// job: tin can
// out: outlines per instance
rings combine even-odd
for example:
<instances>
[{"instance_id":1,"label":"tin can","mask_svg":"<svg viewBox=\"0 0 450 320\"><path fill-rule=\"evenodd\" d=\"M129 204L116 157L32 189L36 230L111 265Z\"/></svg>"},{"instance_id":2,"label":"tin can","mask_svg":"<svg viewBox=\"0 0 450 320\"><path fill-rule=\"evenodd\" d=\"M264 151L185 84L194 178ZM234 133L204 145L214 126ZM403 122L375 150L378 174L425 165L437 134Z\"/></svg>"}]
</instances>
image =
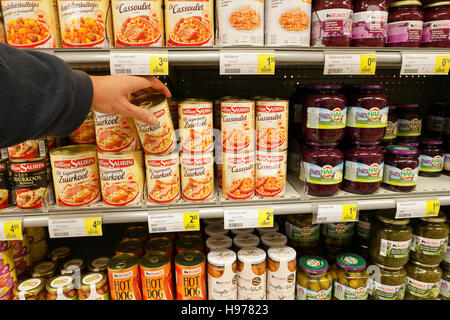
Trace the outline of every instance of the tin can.
<instances>
[{"instance_id":1,"label":"tin can","mask_svg":"<svg viewBox=\"0 0 450 320\"><path fill-rule=\"evenodd\" d=\"M179 200L181 195L180 188L180 181L179 156L176 152L165 155L145 155L146 174L148 194L148 200L157 203L167 203Z\"/></svg>"},{"instance_id":2,"label":"tin can","mask_svg":"<svg viewBox=\"0 0 450 320\"><path fill-rule=\"evenodd\" d=\"M244 152L253 151L255 147L254 137L255 123L255 102L251 100L230 99L232 100L225 100L221 101L221 123L222 139L221 137L222 147L224 152Z\"/></svg>"},{"instance_id":3,"label":"tin can","mask_svg":"<svg viewBox=\"0 0 450 320\"><path fill-rule=\"evenodd\" d=\"M8 147L8 151L9 159L30 159L35 158L44 157L48 156L48 149L47 142L46 138L42 138L37 140L28 140L13 146Z\"/></svg>"},{"instance_id":4,"label":"tin can","mask_svg":"<svg viewBox=\"0 0 450 320\"><path fill-rule=\"evenodd\" d=\"M72 258L72 251L69 247L63 246L62 247L58 247L50 251L49 256L50 260L58 264L62 264L66 262Z\"/></svg>"},{"instance_id":5,"label":"tin can","mask_svg":"<svg viewBox=\"0 0 450 320\"><path fill-rule=\"evenodd\" d=\"M33 263L40 260L44 259L47 255L48 249L48 247L46 239L42 239L41 241L35 242L30 245L31 247L30 256L32 264Z\"/></svg>"},{"instance_id":6,"label":"tin can","mask_svg":"<svg viewBox=\"0 0 450 320\"><path fill-rule=\"evenodd\" d=\"M151 125L135 120L134 120L144 152L147 154L158 155L169 153L173 151L176 147L177 142L173 125L171 115L166 97L161 94L145 94L134 98L130 101L135 105L149 111L157 118L158 122L156 125Z\"/></svg>"},{"instance_id":7,"label":"tin can","mask_svg":"<svg viewBox=\"0 0 450 320\"><path fill-rule=\"evenodd\" d=\"M79 300L110 300L110 297L108 283L108 279L105 273L99 272L91 272L82 276L80 287L77 292Z\"/></svg>"},{"instance_id":8,"label":"tin can","mask_svg":"<svg viewBox=\"0 0 450 320\"><path fill-rule=\"evenodd\" d=\"M268 249L268 259L267 266L268 264L267 281L267 300L295 300L296 286L296 250L287 246L276 246Z\"/></svg>"},{"instance_id":9,"label":"tin can","mask_svg":"<svg viewBox=\"0 0 450 320\"><path fill-rule=\"evenodd\" d=\"M203 201L211 199L214 197L214 160L212 152L203 154L196 155L185 153L181 153L181 173L182 195L183 199L190 201Z\"/></svg>"},{"instance_id":10,"label":"tin can","mask_svg":"<svg viewBox=\"0 0 450 320\"><path fill-rule=\"evenodd\" d=\"M237 300L237 268L236 253L231 250L225 249L220 249L209 252L207 258L208 262L207 266L208 274L208 300Z\"/></svg>"},{"instance_id":11,"label":"tin can","mask_svg":"<svg viewBox=\"0 0 450 320\"><path fill-rule=\"evenodd\" d=\"M142 297L140 287L139 258L135 254L129 253L124 253L115 256L110 259L107 265L108 269L109 286L110 288L111 300L142 300Z\"/></svg>"},{"instance_id":12,"label":"tin can","mask_svg":"<svg viewBox=\"0 0 450 320\"><path fill-rule=\"evenodd\" d=\"M57 271L57 265L55 262L51 261L47 261L43 260L43 261L38 262L33 266L32 273L32 277L37 277L47 279L49 279L55 275Z\"/></svg>"},{"instance_id":13,"label":"tin can","mask_svg":"<svg viewBox=\"0 0 450 320\"><path fill-rule=\"evenodd\" d=\"M259 150L265 150L276 151L287 150L288 144L288 137L289 101L287 100L275 99L273 100L260 100L256 101L256 120L255 124L256 128L256 145Z\"/></svg>"},{"instance_id":14,"label":"tin can","mask_svg":"<svg viewBox=\"0 0 450 320\"><path fill-rule=\"evenodd\" d=\"M6 37L4 24L3 17L0 13L0 42L2 43L6 43Z\"/></svg>"},{"instance_id":15,"label":"tin can","mask_svg":"<svg viewBox=\"0 0 450 320\"><path fill-rule=\"evenodd\" d=\"M51 278L47 281L46 286L47 296L47 300L78 300L77 290L75 284L75 278L70 276L64 275L60 275Z\"/></svg>"},{"instance_id":16,"label":"tin can","mask_svg":"<svg viewBox=\"0 0 450 320\"><path fill-rule=\"evenodd\" d=\"M73 132L68 136L69 140L71 144L96 144L95 118L95 114L94 111L90 111L81 125Z\"/></svg>"},{"instance_id":17,"label":"tin can","mask_svg":"<svg viewBox=\"0 0 450 320\"><path fill-rule=\"evenodd\" d=\"M115 256L123 253L132 253L141 258L144 253L144 249L142 243L139 239L127 239L125 240L120 241L116 248L115 252Z\"/></svg>"},{"instance_id":18,"label":"tin can","mask_svg":"<svg viewBox=\"0 0 450 320\"><path fill-rule=\"evenodd\" d=\"M155 252L164 252L171 256L173 255L174 251L174 244L172 240L166 237L156 237L156 238L149 239L145 245L145 253L147 254Z\"/></svg>"},{"instance_id":19,"label":"tin can","mask_svg":"<svg viewBox=\"0 0 450 320\"><path fill-rule=\"evenodd\" d=\"M285 194L287 175L287 151L266 152L257 150L256 152L255 179L255 193L262 197L281 197Z\"/></svg>"},{"instance_id":20,"label":"tin can","mask_svg":"<svg viewBox=\"0 0 450 320\"><path fill-rule=\"evenodd\" d=\"M88 271L91 272L107 272L107 264L110 258L108 257L98 257L91 261L88 266Z\"/></svg>"},{"instance_id":21,"label":"tin can","mask_svg":"<svg viewBox=\"0 0 450 320\"><path fill-rule=\"evenodd\" d=\"M211 251L221 249L231 249L233 244L233 240L228 236L222 235L215 235L206 239L206 253L208 253Z\"/></svg>"},{"instance_id":22,"label":"tin can","mask_svg":"<svg viewBox=\"0 0 450 320\"><path fill-rule=\"evenodd\" d=\"M168 238L174 243L176 241L177 237L177 233L175 232L167 232L165 233L150 233L149 236L149 240L153 239L154 238L164 237Z\"/></svg>"},{"instance_id":23,"label":"tin can","mask_svg":"<svg viewBox=\"0 0 450 320\"><path fill-rule=\"evenodd\" d=\"M254 196L255 184L255 157L254 152L242 153L242 154L223 152L222 185L222 194L224 198L232 200L239 200L248 199Z\"/></svg>"},{"instance_id":24,"label":"tin can","mask_svg":"<svg viewBox=\"0 0 450 320\"><path fill-rule=\"evenodd\" d=\"M119 115L113 115L95 112L95 127L97 150L105 152L119 152L133 150L140 150L141 148L139 137L134 121L132 118Z\"/></svg>"},{"instance_id":25,"label":"tin can","mask_svg":"<svg viewBox=\"0 0 450 320\"><path fill-rule=\"evenodd\" d=\"M143 243L147 241L149 235L148 228L147 228L143 226L128 226L124 232L124 234L122 240L135 238L140 240Z\"/></svg>"},{"instance_id":26,"label":"tin can","mask_svg":"<svg viewBox=\"0 0 450 320\"><path fill-rule=\"evenodd\" d=\"M176 284L177 300L207 300L206 281L206 274L205 255L199 251L191 250L187 250L178 254L175 258Z\"/></svg>"},{"instance_id":27,"label":"tin can","mask_svg":"<svg viewBox=\"0 0 450 320\"><path fill-rule=\"evenodd\" d=\"M197 237L201 239L203 238L203 234L201 230L197 230L199 231L187 231L177 232L176 234L176 238L179 239L186 237Z\"/></svg>"},{"instance_id":28,"label":"tin can","mask_svg":"<svg viewBox=\"0 0 450 320\"><path fill-rule=\"evenodd\" d=\"M259 248L251 247L240 249L237 254L238 258L238 300L266 300L266 252Z\"/></svg>"},{"instance_id":29,"label":"tin can","mask_svg":"<svg viewBox=\"0 0 450 320\"><path fill-rule=\"evenodd\" d=\"M0 210L5 208L9 206L8 205L12 203L11 198L12 191L12 187L10 181L9 165L9 161L6 159L2 160L0 160Z\"/></svg>"},{"instance_id":30,"label":"tin can","mask_svg":"<svg viewBox=\"0 0 450 320\"><path fill-rule=\"evenodd\" d=\"M187 236L182 238L181 238L176 241L176 250L177 254L187 250L193 250L201 252L203 252L204 248L203 239L199 237L195 236Z\"/></svg>"},{"instance_id":31,"label":"tin can","mask_svg":"<svg viewBox=\"0 0 450 320\"><path fill-rule=\"evenodd\" d=\"M43 278L28 278L20 281L13 291L14 296L13 300L46 300L47 292L46 294L45 288L46 280Z\"/></svg>"},{"instance_id":32,"label":"tin can","mask_svg":"<svg viewBox=\"0 0 450 320\"><path fill-rule=\"evenodd\" d=\"M162 252L151 252L151 253L144 255L140 261L140 269L142 285L143 300L173 300L173 285L172 281L171 258L169 254Z\"/></svg>"},{"instance_id":33,"label":"tin can","mask_svg":"<svg viewBox=\"0 0 450 320\"><path fill-rule=\"evenodd\" d=\"M53 172L53 177L56 199L59 206L70 207L82 206L97 202L101 199L100 184L96 147L92 145L79 145L77 146L69 146L53 149L50 154L50 158Z\"/></svg>"}]
</instances>

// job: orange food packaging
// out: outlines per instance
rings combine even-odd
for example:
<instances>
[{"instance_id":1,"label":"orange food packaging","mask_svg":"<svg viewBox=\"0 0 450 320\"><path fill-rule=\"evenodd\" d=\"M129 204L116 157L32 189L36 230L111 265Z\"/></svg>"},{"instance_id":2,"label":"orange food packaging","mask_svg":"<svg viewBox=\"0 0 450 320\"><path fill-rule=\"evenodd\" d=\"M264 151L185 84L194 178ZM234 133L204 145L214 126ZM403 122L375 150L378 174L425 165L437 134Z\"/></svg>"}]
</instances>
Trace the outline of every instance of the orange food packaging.
<instances>
[{"instance_id":1,"label":"orange food packaging","mask_svg":"<svg viewBox=\"0 0 450 320\"><path fill-rule=\"evenodd\" d=\"M289 102L286 100L279 100L275 99L273 100L258 100L256 103L256 145L258 150L278 151L283 150L287 150L288 142L288 116Z\"/></svg>"},{"instance_id":2,"label":"orange food packaging","mask_svg":"<svg viewBox=\"0 0 450 320\"><path fill-rule=\"evenodd\" d=\"M230 99L232 100L222 100L220 104L221 106L221 113L222 147L224 152L244 152L253 151L255 147L254 143L255 115L255 102L251 100Z\"/></svg>"},{"instance_id":3,"label":"orange food packaging","mask_svg":"<svg viewBox=\"0 0 450 320\"><path fill-rule=\"evenodd\" d=\"M71 144L96 144L95 120L95 113L92 111L90 111L81 125L73 132L68 136L69 140Z\"/></svg>"},{"instance_id":4,"label":"orange food packaging","mask_svg":"<svg viewBox=\"0 0 450 320\"><path fill-rule=\"evenodd\" d=\"M129 253L122 253L111 258L107 263L110 293L111 300L142 300L141 285L139 269L139 258L135 254Z\"/></svg>"},{"instance_id":5,"label":"orange food packaging","mask_svg":"<svg viewBox=\"0 0 450 320\"><path fill-rule=\"evenodd\" d=\"M280 197L285 194L286 184L287 160L287 149L286 151L273 152L257 151L256 152L255 181L255 193L262 197Z\"/></svg>"},{"instance_id":6,"label":"orange food packaging","mask_svg":"<svg viewBox=\"0 0 450 320\"><path fill-rule=\"evenodd\" d=\"M207 300L206 281L206 258L204 254L198 251L192 250L187 250L178 254L175 258L176 282L176 294L177 300Z\"/></svg>"},{"instance_id":7,"label":"orange food packaging","mask_svg":"<svg viewBox=\"0 0 450 320\"><path fill-rule=\"evenodd\" d=\"M111 0L114 32L114 42L116 47L139 46L153 46L162 47L164 44L164 27L162 3L163 0L143 0L139 1L131 0Z\"/></svg>"},{"instance_id":8,"label":"orange food packaging","mask_svg":"<svg viewBox=\"0 0 450 320\"><path fill-rule=\"evenodd\" d=\"M224 152L223 154L222 177L222 194L225 199L236 200L248 199L254 196L255 176L255 152L249 152L240 154Z\"/></svg>"},{"instance_id":9,"label":"orange food packaging","mask_svg":"<svg viewBox=\"0 0 450 320\"><path fill-rule=\"evenodd\" d=\"M9 159L28 159L48 156L48 147L46 138L41 138L37 140L28 140L13 146L8 147L8 153Z\"/></svg>"},{"instance_id":10,"label":"orange food packaging","mask_svg":"<svg viewBox=\"0 0 450 320\"><path fill-rule=\"evenodd\" d=\"M208 200L214 197L214 163L213 152L202 154L197 155L186 153L181 153L181 175L182 195L183 199L190 201L201 201Z\"/></svg>"},{"instance_id":11,"label":"orange food packaging","mask_svg":"<svg viewBox=\"0 0 450 320\"><path fill-rule=\"evenodd\" d=\"M152 252L143 256L140 261L140 266L143 300L173 300L173 288L171 264L171 257L169 254L162 252Z\"/></svg>"}]
</instances>

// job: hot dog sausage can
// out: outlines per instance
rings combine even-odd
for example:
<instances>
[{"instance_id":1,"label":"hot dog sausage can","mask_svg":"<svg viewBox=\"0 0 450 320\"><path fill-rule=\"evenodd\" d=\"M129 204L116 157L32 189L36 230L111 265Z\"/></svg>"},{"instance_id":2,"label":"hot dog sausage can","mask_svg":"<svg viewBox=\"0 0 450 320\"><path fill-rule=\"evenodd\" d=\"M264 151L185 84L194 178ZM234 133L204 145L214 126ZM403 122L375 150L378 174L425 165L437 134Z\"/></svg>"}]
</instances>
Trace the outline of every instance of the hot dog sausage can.
<instances>
[{"instance_id":1,"label":"hot dog sausage can","mask_svg":"<svg viewBox=\"0 0 450 320\"><path fill-rule=\"evenodd\" d=\"M176 284L177 300L207 300L206 281L206 259L204 254L198 251L192 250L187 250L178 254L175 258Z\"/></svg>"},{"instance_id":2,"label":"hot dog sausage can","mask_svg":"<svg viewBox=\"0 0 450 320\"><path fill-rule=\"evenodd\" d=\"M173 285L172 281L171 258L169 254L162 252L153 252L143 256L140 261L140 267L142 286L143 300L173 300Z\"/></svg>"},{"instance_id":3,"label":"hot dog sausage can","mask_svg":"<svg viewBox=\"0 0 450 320\"><path fill-rule=\"evenodd\" d=\"M164 252L172 256L174 252L174 244L172 240L170 238L160 236L162 237L156 237L151 239L146 242L145 247L145 252L146 254L154 252Z\"/></svg>"},{"instance_id":4,"label":"hot dog sausage can","mask_svg":"<svg viewBox=\"0 0 450 320\"><path fill-rule=\"evenodd\" d=\"M139 269L139 258L135 254L129 253L123 253L113 257L109 260L107 265L108 269L109 286L110 288L111 300L142 300Z\"/></svg>"}]
</instances>

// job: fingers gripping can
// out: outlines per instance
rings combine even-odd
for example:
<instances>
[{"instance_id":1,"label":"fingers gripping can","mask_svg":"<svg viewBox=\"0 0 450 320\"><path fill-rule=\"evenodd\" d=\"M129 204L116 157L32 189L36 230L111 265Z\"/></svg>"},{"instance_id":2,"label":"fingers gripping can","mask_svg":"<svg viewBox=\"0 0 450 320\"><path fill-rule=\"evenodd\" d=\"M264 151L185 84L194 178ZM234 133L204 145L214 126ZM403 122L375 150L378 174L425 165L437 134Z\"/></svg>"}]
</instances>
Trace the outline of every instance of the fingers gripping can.
<instances>
[{"instance_id":1,"label":"fingers gripping can","mask_svg":"<svg viewBox=\"0 0 450 320\"><path fill-rule=\"evenodd\" d=\"M141 280L142 286L143 300L173 300L173 289L171 263L171 256L164 252L152 252L141 257L140 266Z\"/></svg>"},{"instance_id":2,"label":"fingers gripping can","mask_svg":"<svg viewBox=\"0 0 450 320\"><path fill-rule=\"evenodd\" d=\"M187 250L178 254L175 258L176 280L177 300L206 300L207 296L206 287L205 256L203 253L193 250Z\"/></svg>"},{"instance_id":3,"label":"fingers gripping can","mask_svg":"<svg viewBox=\"0 0 450 320\"><path fill-rule=\"evenodd\" d=\"M140 287L139 259L135 254L129 253L123 253L113 257L109 260L107 265L108 269L108 275L110 288L111 300L142 300L142 297Z\"/></svg>"}]
</instances>

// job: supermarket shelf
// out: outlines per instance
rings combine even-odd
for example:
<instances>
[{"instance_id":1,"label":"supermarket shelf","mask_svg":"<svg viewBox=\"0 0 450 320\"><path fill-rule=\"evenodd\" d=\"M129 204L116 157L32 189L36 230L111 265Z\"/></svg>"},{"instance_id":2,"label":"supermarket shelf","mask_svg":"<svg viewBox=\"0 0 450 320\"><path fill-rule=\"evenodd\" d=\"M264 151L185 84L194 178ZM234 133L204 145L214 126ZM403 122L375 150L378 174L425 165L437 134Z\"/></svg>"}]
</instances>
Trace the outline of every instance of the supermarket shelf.
<instances>
[{"instance_id":1,"label":"supermarket shelf","mask_svg":"<svg viewBox=\"0 0 450 320\"><path fill-rule=\"evenodd\" d=\"M277 65L320 65L324 63L326 53L359 53L367 51L375 51L377 58L377 66L382 67L399 67L401 63L402 52L435 53L439 52L445 54L450 54L450 49L420 48L409 49L391 48L298 48L259 47L243 48L238 47L228 48L220 48L216 47L204 48L144 48L140 49L132 48L104 49L91 49L87 48L79 49L39 49L38 51L49 53L59 57L70 64L109 64L111 50L122 52L142 52L168 50L169 66L215 66L219 65L221 49L243 50L245 52L257 52L263 50L274 50Z\"/></svg>"},{"instance_id":2,"label":"supermarket shelf","mask_svg":"<svg viewBox=\"0 0 450 320\"><path fill-rule=\"evenodd\" d=\"M28 211L15 208L8 208L0 211L1 219L7 220L23 218L23 225L27 227L48 226L48 218L77 217L94 214L102 216L102 221L107 224L116 223L147 222L148 214L189 212L198 210L201 218L222 218L225 210L249 208L255 208L259 209L272 208L276 215L307 213L312 213L318 204L358 203L359 210L387 209L396 207L396 201L429 200L439 200L442 206L450 205L450 177L444 176L433 178L419 177L418 186L415 191L408 193L394 192L382 189L371 195L357 195L348 193L341 190L335 195L331 197L312 197L304 193L302 186L295 176L289 176L286 193L282 198L272 199L264 199L256 196L250 200L235 201L225 200L220 194L220 190L216 191L215 199L197 204L193 204L182 200L170 205L153 205L145 202L142 206L120 208L108 206L102 203L94 204L86 207L75 209L60 208L54 205L40 211L36 210Z\"/></svg>"}]
</instances>

